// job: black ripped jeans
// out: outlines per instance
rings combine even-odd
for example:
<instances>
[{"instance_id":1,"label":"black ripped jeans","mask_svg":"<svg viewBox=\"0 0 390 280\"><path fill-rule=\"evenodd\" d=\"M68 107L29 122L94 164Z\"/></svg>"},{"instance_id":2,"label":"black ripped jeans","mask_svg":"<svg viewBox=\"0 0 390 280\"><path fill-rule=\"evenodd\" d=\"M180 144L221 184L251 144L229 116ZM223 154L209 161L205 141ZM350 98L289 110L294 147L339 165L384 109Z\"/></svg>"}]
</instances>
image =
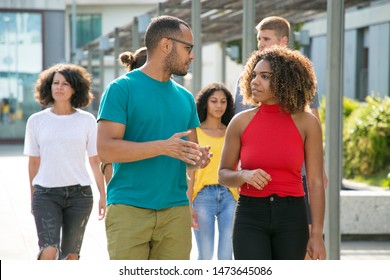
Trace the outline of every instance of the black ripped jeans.
<instances>
[{"instance_id":1,"label":"black ripped jeans","mask_svg":"<svg viewBox=\"0 0 390 280\"><path fill-rule=\"evenodd\" d=\"M63 187L48 188L37 185L34 188L32 204L32 208L38 235L38 243L41 251L49 245L58 249L58 259L66 258L68 254L80 254L81 247L85 231L93 205L93 198L92 191L90 186L82 186L78 185Z\"/></svg>"}]
</instances>

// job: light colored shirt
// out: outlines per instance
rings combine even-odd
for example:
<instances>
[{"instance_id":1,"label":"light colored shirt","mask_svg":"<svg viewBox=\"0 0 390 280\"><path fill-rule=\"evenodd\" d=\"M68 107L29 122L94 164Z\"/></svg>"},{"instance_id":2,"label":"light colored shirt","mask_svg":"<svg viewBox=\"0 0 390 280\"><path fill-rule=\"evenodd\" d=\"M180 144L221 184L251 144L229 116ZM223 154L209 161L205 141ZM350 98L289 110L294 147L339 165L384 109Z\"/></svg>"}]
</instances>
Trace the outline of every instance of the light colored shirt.
<instances>
[{"instance_id":1,"label":"light colored shirt","mask_svg":"<svg viewBox=\"0 0 390 280\"><path fill-rule=\"evenodd\" d=\"M51 112L49 108L31 115L27 122L24 149L24 154L28 156L33 156L40 157L40 164L39 169L36 175L33 179L32 184L50 188L53 187L62 187L74 185L91 185L92 182L86 168L86 156L92 157L97 155L96 141L97 135L97 125L95 117L91 113L77 109L76 112L70 115L57 115Z\"/></svg>"}]
</instances>

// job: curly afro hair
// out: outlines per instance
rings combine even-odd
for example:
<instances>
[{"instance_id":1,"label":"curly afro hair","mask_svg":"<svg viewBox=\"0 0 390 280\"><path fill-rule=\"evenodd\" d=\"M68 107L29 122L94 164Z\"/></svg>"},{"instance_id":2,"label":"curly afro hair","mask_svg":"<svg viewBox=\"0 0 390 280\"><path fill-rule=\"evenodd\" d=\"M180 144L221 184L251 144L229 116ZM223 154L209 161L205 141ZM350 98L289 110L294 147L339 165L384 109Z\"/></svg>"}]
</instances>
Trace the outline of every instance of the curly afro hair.
<instances>
[{"instance_id":1,"label":"curly afro hair","mask_svg":"<svg viewBox=\"0 0 390 280\"><path fill-rule=\"evenodd\" d=\"M298 51L289 49L285 47L276 46L260 51L254 51L247 62L243 74L240 80L241 95L243 96L244 104L260 105L254 102L251 91L252 72L259 61L264 60L269 62L272 73L270 84L271 91L285 110L290 113L303 112L306 106L311 103L316 91L316 79L313 67L311 61L305 56Z\"/></svg>"}]
</instances>

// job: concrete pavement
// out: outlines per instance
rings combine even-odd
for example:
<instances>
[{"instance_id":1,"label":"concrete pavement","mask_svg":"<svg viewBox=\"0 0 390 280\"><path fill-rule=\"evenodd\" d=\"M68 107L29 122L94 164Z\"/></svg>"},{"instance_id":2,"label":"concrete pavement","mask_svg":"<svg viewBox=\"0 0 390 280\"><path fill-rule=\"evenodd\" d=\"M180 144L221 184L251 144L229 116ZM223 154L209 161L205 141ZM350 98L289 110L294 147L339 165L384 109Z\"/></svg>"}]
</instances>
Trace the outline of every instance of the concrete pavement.
<instances>
[{"instance_id":1,"label":"concrete pavement","mask_svg":"<svg viewBox=\"0 0 390 280\"><path fill-rule=\"evenodd\" d=\"M35 260L38 250L37 240L33 216L30 214L30 195L27 164L29 159L22 154L23 146L18 144L12 145L0 144L0 256L0 260ZM98 221L98 207L95 205L88 224L81 252L81 260L108 260L108 254L106 248L106 241L104 225L104 221ZM341 260L390 260L390 241L373 241L342 241L341 246ZM197 256L196 242L193 237L193 249L191 255L191 260L196 260ZM95 196L97 197L97 188L94 186Z\"/></svg>"}]
</instances>

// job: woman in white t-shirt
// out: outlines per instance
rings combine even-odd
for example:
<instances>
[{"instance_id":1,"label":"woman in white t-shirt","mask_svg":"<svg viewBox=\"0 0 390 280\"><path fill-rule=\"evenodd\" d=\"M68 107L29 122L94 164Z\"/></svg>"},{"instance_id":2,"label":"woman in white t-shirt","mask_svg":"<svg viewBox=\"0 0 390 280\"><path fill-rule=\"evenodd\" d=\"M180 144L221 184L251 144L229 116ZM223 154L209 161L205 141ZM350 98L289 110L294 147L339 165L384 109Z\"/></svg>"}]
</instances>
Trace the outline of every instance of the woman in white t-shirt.
<instances>
[{"instance_id":1,"label":"woman in white t-shirt","mask_svg":"<svg viewBox=\"0 0 390 280\"><path fill-rule=\"evenodd\" d=\"M97 125L95 117L90 113L79 109L87 106L94 97L90 91L91 75L82 67L71 64L57 64L42 72L37 80L35 88L35 98L43 107L49 107L30 116L27 122L25 139L24 154L30 157L28 166L31 191L31 204L36 226L40 251L38 256L39 260L56 259L79 259L81 247L85 230L93 205L93 199L91 187L92 182L86 167L86 155L88 155L95 182L100 192L99 207L99 218L103 219L106 208L104 178L99 169L100 160L97 154L96 142L97 136Z\"/></svg>"}]
</instances>

